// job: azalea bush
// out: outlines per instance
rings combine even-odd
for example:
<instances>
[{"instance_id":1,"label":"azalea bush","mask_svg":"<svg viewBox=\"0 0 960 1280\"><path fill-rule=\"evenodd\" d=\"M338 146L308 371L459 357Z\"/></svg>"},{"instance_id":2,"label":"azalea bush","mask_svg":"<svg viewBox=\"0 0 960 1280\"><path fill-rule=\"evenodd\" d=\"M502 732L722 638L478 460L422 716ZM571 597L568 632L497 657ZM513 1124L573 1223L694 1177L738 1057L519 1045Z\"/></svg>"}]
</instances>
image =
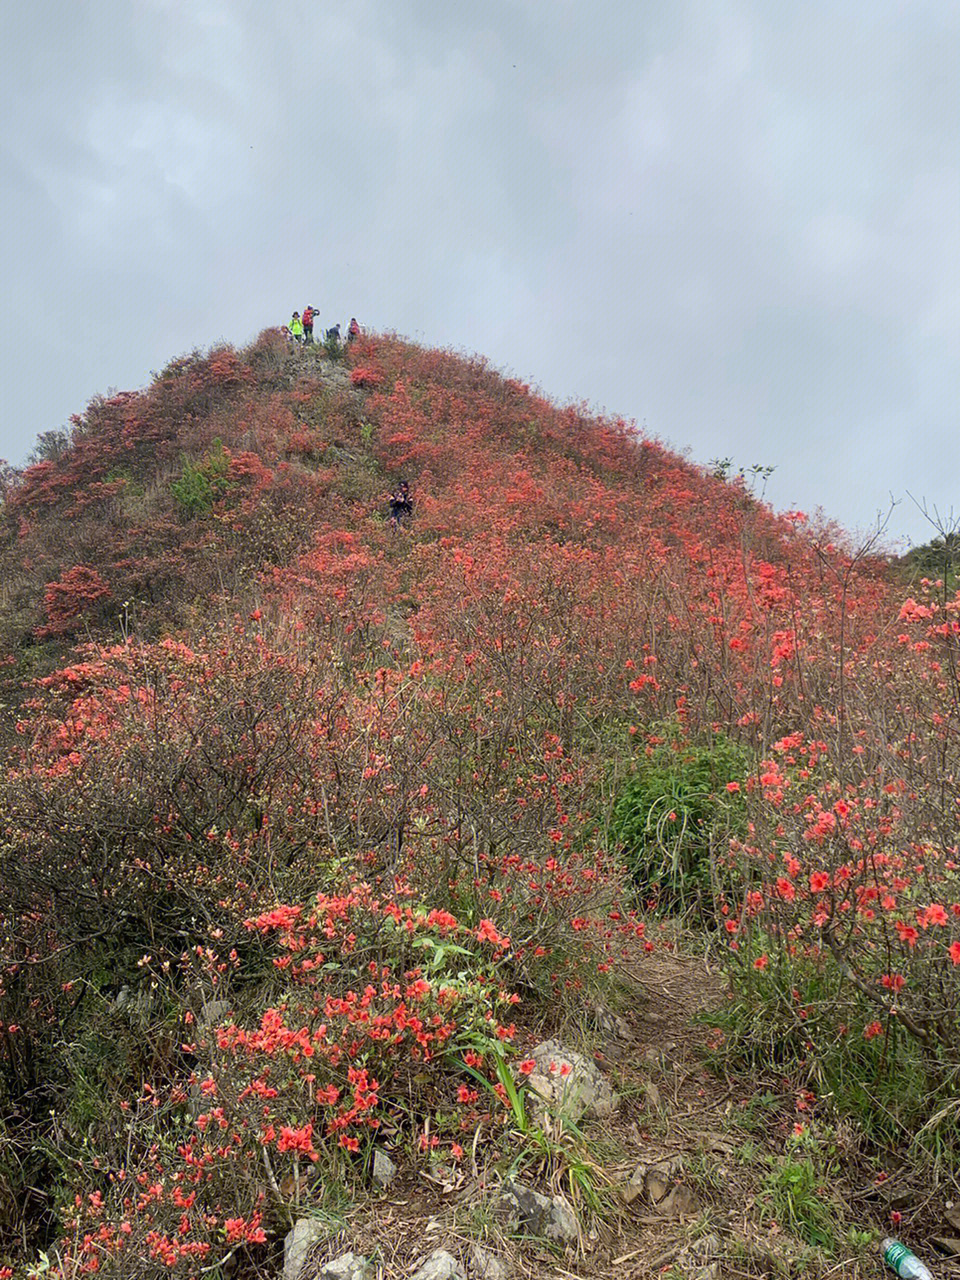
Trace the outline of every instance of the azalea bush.
<instances>
[{"instance_id":1,"label":"azalea bush","mask_svg":"<svg viewBox=\"0 0 960 1280\"><path fill-rule=\"evenodd\" d=\"M731 863L738 863L749 889L739 900L724 905L734 980L735 1038L741 1046L749 1035L766 1055L801 1061L812 1080L859 1115L867 1131L939 1150L946 1131L956 1135L960 1115L954 1101L960 1058L960 870L956 832L958 599L938 605L929 582L924 603L910 598L899 611L899 630L845 663L849 718L844 726L821 715L816 736L799 729L776 742L749 797L752 822L748 838L731 842Z\"/></svg>"},{"instance_id":2,"label":"azalea bush","mask_svg":"<svg viewBox=\"0 0 960 1280\"><path fill-rule=\"evenodd\" d=\"M511 944L488 920L469 930L446 911L420 909L412 892L401 884L386 898L362 881L343 894L320 894L307 905L280 905L244 922L274 971L258 978L256 993L246 987L240 958L206 947L183 959L181 967L218 994L219 1004L181 1012L178 1028L181 1068L165 1086L143 1085L136 1098L117 1101L116 1140L103 1139L88 1177L98 1188L64 1203L54 1272L152 1277L161 1264L165 1274L192 1278L239 1252L254 1262L268 1259L271 1239L289 1229L300 1205L323 1194L323 1184L335 1180L355 1188L367 1177L373 1143L404 1143L455 1163L464 1157L463 1141L482 1124L501 1125L506 1120L494 1088L480 1093L468 1083L504 1057L515 1030L509 1018L517 998L498 982L498 965ZM421 1084L425 1066L443 1067ZM166 972L158 965L153 978L164 985Z\"/></svg>"},{"instance_id":3,"label":"azalea bush","mask_svg":"<svg viewBox=\"0 0 960 1280\"><path fill-rule=\"evenodd\" d=\"M358 1153L369 1136L368 1111L340 1101L362 1077L384 1086L406 1140L427 1115L435 1138L444 1128L458 1053L482 1066L488 1041L507 1044L510 1023L491 1021L514 984L572 997L599 982L619 940L644 932L634 912L617 906L615 868L606 864L584 810L589 772L569 762L552 725L557 707L530 702L528 736L518 735L516 706L483 708L486 684L454 680L447 663L371 666L370 635L376 608L357 627L344 612L310 628L289 618L271 626L257 608L190 646L180 641L84 648L75 663L38 680L18 725L20 743L5 785L3 1007L6 1044L0 1082L12 1119L4 1144L14 1186L39 1176L66 1196L69 1231L81 1230L72 1209L93 1168L125 1165L154 1185L191 1130L193 1060L205 1052L220 1096L234 1099L233 1123L253 1142L252 1105L262 1109L261 1077L277 1044L313 1064L285 1080L282 1127L318 1137L309 1152L329 1165L336 1152ZM262 1144L248 1147L242 1177L233 1157L213 1179L222 1217L232 1196L268 1234L278 1222L265 1163ZM197 1040L187 1028L204 1003L224 992L255 1020L225 1038ZM87 1249L104 1264L129 1233L137 1257L158 1228L151 1217ZM195 1224L170 1256L189 1271L201 1258ZM320 1087L337 1100L339 1109L317 1111ZM433 1089L410 1089L427 1062ZM490 752L491 735L503 735L503 756ZM500 759L523 771L503 781ZM271 956L263 941L277 938L282 955ZM117 1114L138 1098L133 1119ZM296 985L278 992L275 975Z\"/></svg>"}]
</instances>

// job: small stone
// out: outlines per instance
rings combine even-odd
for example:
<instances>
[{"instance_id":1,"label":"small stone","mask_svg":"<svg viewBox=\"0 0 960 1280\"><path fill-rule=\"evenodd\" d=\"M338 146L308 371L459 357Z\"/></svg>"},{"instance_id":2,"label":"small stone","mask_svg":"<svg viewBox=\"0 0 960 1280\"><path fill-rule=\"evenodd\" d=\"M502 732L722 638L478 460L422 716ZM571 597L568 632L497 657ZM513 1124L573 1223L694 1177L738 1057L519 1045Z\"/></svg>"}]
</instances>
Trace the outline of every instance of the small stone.
<instances>
[{"instance_id":1,"label":"small stone","mask_svg":"<svg viewBox=\"0 0 960 1280\"><path fill-rule=\"evenodd\" d=\"M575 1215L570 1207L560 1196L552 1198L552 1206L545 1233L547 1239L568 1243L574 1243L579 1238L579 1224Z\"/></svg>"},{"instance_id":2,"label":"small stone","mask_svg":"<svg viewBox=\"0 0 960 1280\"><path fill-rule=\"evenodd\" d=\"M308 1257L320 1243L328 1237L327 1227L316 1218L300 1218L284 1239L284 1257L283 1280L300 1280Z\"/></svg>"},{"instance_id":3,"label":"small stone","mask_svg":"<svg viewBox=\"0 0 960 1280\"><path fill-rule=\"evenodd\" d=\"M695 1259L705 1261L715 1258L720 1253L722 1245L719 1235L712 1232L692 1242L687 1248L687 1252Z\"/></svg>"},{"instance_id":4,"label":"small stone","mask_svg":"<svg viewBox=\"0 0 960 1280\"><path fill-rule=\"evenodd\" d=\"M505 1184L497 1206L497 1211L506 1229L565 1243L571 1243L579 1237L579 1226L575 1215L561 1197L550 1198L512 1179Z\"/></svg>"},{"instance_id":5,"label":"small stone","mask_svg":"<svg viewBox=\"0 0 960 1280\"><path fill-rule=\"evenodd\" d=\"M686 1217L696 1212L698 1207L697 1198L692 1190L680 1180L683 1167L681 1158L673 1157L649 1165L639 1164L629 1180L620 1187L620 1194L625 1203L632 1204L641 1194L658 1213L671 1217Z\"/></svg>"},{"instance_id":6,"label":"small stone","mask_svg":"<svg viewBox=\"0 0 960 1280\"><path fill-rule=\"evenodd\" d=\"M693 1280L720 1280L720 1264L715 1260L722 1247L719 1236L714 1233L710 1233L692 1242L681 1250L676 1259L677 1266L684 1276L689 1276Z\"/></svg>"},{"instance_id":7,"label":"small stone","mask_svg":"<svg viewBox=\"0 0 960 1280\"><path fill-rule=\"evenodd\" d=\"M626 1204L630 1204L645 1192L645 1183L646 1167L641 1163L628 1181L620 1186L620 1195Z\"/></svg>"},{"instance_id":8,"label":"small stone","mask_svg":"<svg viewBox=\"0 0 960 1280\"><path fill-rule=\"evenodd\" d=\"M490 1251L479 1245L474 1245L471 1254L471 1271L481 1280L508 1280L509 1271L505 1263Z\"/></svg>"},{"instance_id":9,"label":"small stone","mask_svg":"<svg viewBox=\"0 0 960 1280\"><path fill-rule=\"evenodd\" d=\"M595 1016L597 1025L604 1034L612 1038L626 1041L630 1039L632 1034L629 1025L623 1017L602 1004L598 1004L595 1009Z\"/></svg>"},{"instance_id":10,"label":"small stone","mask_svg":"<svg viewBox=\"0 0 960 1280\"><path fill-rule=\"evenodd\" d=\"M658 1088L655 1082L649 1078L645 1078L641 1085L646 1102L650 1110L655 1111L659 1111L661 1107L661 1096Z\"/></svg>"},{"instance_id":11,"label":"small stone","mask_svg":"<svg viewBox=\"0 0 960 1280\"><path fill-rule=\"evenodd\" d=\"M631 1180L634 1184L642 1180L642 1185L646 1198L656 1212L668 1217L682 1218L695 1213L698 1208L697 1196L681 1179L683 1164L679 1157L665 1159L648 1167L639 1166Z\"/></svg>"},{"instance_id":12,"label":"small stone","mask_svg":"<svg viewBox=\"0 0 960 1280\"><path fill-rule=\"evenodd\" d=\"M318 1280L371 1280L373 1273L373 1267L369 1260L362 1256L352 1252L348 1252L333 1259L324 1264L320 1270Z\"/></svg>"},{"instance_id":13,"label":"small stone","mask_svg":"<svg viewBox=\"0 0 960 1280\"><path fill-rule=\"evenodd\" d=\"M374 1151L372 1170L372 1179L385 1190L394 1179L398 1171L396 1164L385 1151L378 1148Z\"/></svg>"},{"instance_id":14,"label":"small stone","mask_svg":"<svg viewBox=\"0 0 960 1280\"><path fill-rule=\"evenodd\" d=\"M459 1263L453 1256L443 1249L437 1249L431 1254L412 1276L411 1280L466 1280L465 1274Z\"/></svg>"}]
</instances>

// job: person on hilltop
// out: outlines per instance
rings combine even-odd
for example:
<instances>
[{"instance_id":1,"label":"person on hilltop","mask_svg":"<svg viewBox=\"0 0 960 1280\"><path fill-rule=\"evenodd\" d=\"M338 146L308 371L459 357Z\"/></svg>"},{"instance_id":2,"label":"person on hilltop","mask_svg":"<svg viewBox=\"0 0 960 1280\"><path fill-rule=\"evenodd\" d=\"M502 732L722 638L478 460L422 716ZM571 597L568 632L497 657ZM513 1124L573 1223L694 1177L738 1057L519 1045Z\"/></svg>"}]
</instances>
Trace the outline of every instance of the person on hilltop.
<instances>
[{"instance_id":1,"label":"person on hilltop","mask_svg":"<svg viewBox=\"0 0 960 1280\"><path fill-rule=\"evenodd\" d=\"M292 318L288 326L289 331L295 341L299 343L303 341L304 333L304 328L298 312L294 311Z\"/></svg>"},{"instance_id":2,"label":"person on hilltop","mask_svg":"<svg viewBox=\"0 0 960 1280\"><path fill-rule=\"evenodd\" d=\"M306 344L312 344L313 340L313 335L314 319L317 313L315 308L307 306L302 315L302 320L304 336L304 340Z\"/></svg>"},{"instance_id":3,"label":"person on hilltop","mask_svg":"<svg viewBox=\"0 0 960 1280\"><path fill-rule=\"evenodd\" d=\"M356 318L352 317L349 323L347 337L348 345L353 343L361 334L360 327Z\"/></svg>"},{"instance_id":4,"label":"person on hilltop","mask_svg":"<svg viewBox=\"0 0 960 1280\"><path fill-rule=\"evenodd\" d=\"M412 517L412 504L409 485L406 480L401 480L389 499L390 513L390 522L395 527L399 527L404 517Z\"/></svg>"}]
</instances>

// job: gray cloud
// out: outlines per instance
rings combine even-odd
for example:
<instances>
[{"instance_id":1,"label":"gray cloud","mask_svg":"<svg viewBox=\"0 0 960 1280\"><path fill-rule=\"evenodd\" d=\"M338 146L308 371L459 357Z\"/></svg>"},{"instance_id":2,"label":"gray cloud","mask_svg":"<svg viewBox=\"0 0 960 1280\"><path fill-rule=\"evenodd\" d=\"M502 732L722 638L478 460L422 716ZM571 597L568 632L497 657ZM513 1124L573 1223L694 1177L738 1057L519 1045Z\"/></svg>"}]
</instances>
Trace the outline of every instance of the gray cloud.
<instances>
[{"instance_id":1,"label":"gray cloud","mask_svg":"<svg viewBox=\"0 0 960 1280\"><path fill-rule=\"evenodd\" d=\"M938 3L852 0L801 4L504 0L468 7L431 0L318 0L267 7L250 0L102 0L4 10L0 190L5 221L1 453L21 461L38 432L61 423L96 391L141 384L174 353L223 338L240 342L310 301L328 323L355 313L367 324L482 353L560 398L581 399L633 418L701 460L723 455L777 466L769 494L780 506L823 507L849 525L865 525L892 489L951 506L959 460L960 326L960 10ZM926 537L921 517L905 502L894 515L895 532Z\"/></svg>"}]
</instances>

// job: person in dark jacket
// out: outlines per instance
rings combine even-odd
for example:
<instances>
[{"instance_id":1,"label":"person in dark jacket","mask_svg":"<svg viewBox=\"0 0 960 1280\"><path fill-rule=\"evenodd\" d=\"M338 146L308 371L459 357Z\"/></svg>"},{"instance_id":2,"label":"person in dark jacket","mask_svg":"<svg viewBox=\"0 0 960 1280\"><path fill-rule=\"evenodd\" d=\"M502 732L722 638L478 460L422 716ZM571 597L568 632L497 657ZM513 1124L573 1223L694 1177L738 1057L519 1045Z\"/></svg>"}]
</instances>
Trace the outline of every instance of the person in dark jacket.
<instances>
[{"instance_id":1,"label":"person in dark jacket","mask_svg":"<svg viewBox=\"0 0 960 1280\"><path fill-rule=\"evenodd\" d=\"M399 484L391 496L389 502L391 523L398 528L403 519L412 517L412 504L409 485L407 481L401 480Z\"/></svg>"}]
</instances>

